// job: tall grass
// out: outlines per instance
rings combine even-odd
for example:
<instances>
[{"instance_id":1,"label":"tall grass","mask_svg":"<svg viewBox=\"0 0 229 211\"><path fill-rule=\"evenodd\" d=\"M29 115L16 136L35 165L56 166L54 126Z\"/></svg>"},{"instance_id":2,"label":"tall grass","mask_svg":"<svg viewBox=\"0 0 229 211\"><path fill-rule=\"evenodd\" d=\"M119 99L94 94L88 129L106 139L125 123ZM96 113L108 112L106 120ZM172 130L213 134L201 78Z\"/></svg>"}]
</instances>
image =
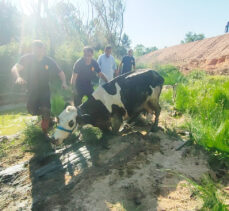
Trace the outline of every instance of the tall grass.
<instances>
[{"instance_id":1,"label":"tall grass","mask_svg":"<svg viewBox=\"0 0 229 211\"><path fill-rule=\"evenodd\" d=\"M171 65L164 65L160 66L156 66L156 68L155 68L158 72L164 79L164 84L167 85L174 85L178 83L183 82L185 81L185 77L181 73L178 68Z\"/></svg>"},{"instance_id":2,"label":"tall grass","mask_svg":"<svg viewBox=\"0 0 229 211\"><path fill-rule=\"evenodd\" d=\"M226 153L227 157L229 157L229 86L229 78L224 76L209 76L204 72L196 70L185 76L177 72L179 70L168 65L168 69L165 65L163 68L159 68L159 73L165 77L166 84L172 85L177 84L176 89L176 96L174 105L177 110L184 113L188 113L191 117L191 120L188 124L190 130L193 136L194 141L209 150L217 151L222 153ZM162 94L162 98L168 103L173 104L171 91L167 91Z\"/></svg>"},{"instance_id":3,"label":"tall grass","mask_svg":"<svg viewBox=\"0 0 229 211\"><path fill-rule=\"evenodd\" d=\"M215 184L214 181L211 180L209 176L204 176L200 182L198 183L190 179L183 175L179 175L182 177L186 180L192 185L193 193L198 196L203 200L203 205L201 209L201 210L206 211L210 210L217 211L227 211L229 206L225 204L225 201L228 196L228 195L226 192L222 191L218 184Z\"/></svg>"}]
</instances>

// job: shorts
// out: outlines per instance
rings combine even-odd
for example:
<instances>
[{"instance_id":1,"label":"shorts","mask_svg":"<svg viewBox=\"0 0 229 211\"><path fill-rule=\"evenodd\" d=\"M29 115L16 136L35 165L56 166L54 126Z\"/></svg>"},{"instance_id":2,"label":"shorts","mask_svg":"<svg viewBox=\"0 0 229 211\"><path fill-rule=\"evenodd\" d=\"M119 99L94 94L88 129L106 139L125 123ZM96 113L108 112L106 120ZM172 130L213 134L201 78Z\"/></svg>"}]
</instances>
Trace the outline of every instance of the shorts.
<instances>
[{"instance_id":1,"label":"shorts","mask_svg":"<svg viewBox=\"0 0 229 211\"><path fill-rule=\"evenodd\" d=\"M31 92L28 96L27 105L27 109L30 114L35 115L50 116L51 105L50 102L50 93L46 91L46 93L39 93Z\"/></svg>"}]
</instances>

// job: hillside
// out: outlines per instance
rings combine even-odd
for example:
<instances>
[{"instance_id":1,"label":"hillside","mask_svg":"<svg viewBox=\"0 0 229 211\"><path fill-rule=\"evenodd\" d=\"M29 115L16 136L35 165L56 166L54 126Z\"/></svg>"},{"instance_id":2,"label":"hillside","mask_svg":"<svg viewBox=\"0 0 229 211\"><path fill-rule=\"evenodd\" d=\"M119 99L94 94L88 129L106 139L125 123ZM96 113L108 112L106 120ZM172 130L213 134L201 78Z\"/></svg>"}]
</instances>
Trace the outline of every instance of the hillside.
<instances>
[{"instance_id":1,"label":"hillside","mask_svg":"<svg viewBox=\"0 0 229 211\"><path fill-rule=\"evenodd\" d=\"M187 72L194 69L202 69L212 74L227 74L229 71L229 34L225 34L225 35L209 38L203 40L185 44L170 47L155 51L141 57L136 61L139 63L146 64L154 67L155 65L162 64L171 64L179 67L183 72Z\"/></svg>"}]
</instances>

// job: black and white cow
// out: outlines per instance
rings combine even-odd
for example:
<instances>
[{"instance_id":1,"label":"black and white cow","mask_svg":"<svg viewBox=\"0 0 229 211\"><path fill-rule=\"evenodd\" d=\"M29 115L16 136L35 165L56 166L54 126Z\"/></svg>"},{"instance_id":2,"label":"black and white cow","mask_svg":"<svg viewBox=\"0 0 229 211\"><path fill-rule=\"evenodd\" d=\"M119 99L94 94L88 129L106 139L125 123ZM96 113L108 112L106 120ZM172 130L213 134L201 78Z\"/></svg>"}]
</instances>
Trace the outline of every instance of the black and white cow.
<instances>
[{"instance_id":1,"label":"black and white cow","mask_svg":"<svg viewBox=\"0 0 229 211\"><path fill-rule=\"evenodd\" d=\"M93 93L91 97L84 103L77 107L69 106L59 115L59 122L54 134L55 143L62 143L64 139L68 137L71 132L75 129L78 124L91 124L98 127L104 131L111 129L113 132L117 132L122 124L123 120L129 120L138 116L141 112L154 113L155 115L155 121L153 127L157 127L161 108L159 104L159 99L164 80L156 71L150 70L139 70L124 74L103 85L98 87Z\"/></svg>"}]
</instances>

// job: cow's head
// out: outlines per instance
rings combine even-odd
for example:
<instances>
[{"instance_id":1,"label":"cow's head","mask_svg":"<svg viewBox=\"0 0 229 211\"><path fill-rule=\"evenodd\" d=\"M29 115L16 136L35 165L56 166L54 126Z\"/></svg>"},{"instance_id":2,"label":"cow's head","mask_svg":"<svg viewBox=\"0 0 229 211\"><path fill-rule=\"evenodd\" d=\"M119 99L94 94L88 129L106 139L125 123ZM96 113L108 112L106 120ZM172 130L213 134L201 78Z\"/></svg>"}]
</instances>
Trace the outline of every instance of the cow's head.
<instances>
[{"instance_id":1,"label":"cow's head","mask_svg":"<svg viewBox=\"0 0 229 211\"><path fill-rule=\"evenodd\" d=\"M74 106L68 106L58 117L58 121L57 126L54 132L53 137L52 137L55 144L61 144L63 141L65 139L71 134L76 127L77 107L76 109Z\"/></svg>"},{"instance_id":2,"label":"cow's head","mask_svg":"<svg viewBox=\"0 0 229 211\"><path fill-rule=\"evenodd\" d=\"M89 115L86 114L82 115L79 109L73 106L69 106L65 108L65 109L58 117L58 123L53 135L52 139L55 144L61 144L73 131L76 128L77 124L83 124L85 119L87 119Z\"/></svg>"}]
</instances>

